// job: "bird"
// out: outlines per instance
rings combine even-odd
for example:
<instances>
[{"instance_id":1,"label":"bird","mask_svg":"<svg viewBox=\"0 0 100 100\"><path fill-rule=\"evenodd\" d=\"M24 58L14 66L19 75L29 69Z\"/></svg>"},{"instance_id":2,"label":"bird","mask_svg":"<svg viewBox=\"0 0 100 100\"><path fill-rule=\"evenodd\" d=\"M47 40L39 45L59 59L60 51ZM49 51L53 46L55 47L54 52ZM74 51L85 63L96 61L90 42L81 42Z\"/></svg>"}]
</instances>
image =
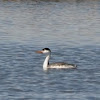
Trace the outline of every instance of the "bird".
<instances>
[{"instance_id":1,"label":"bird","mask_svg":"<svg viewBox=\"0 0 100 100\"><path fill-rule=\"evenodd\" d=\"M63 62L58 62L49 64L49 60L51 55L51 50L49 48L45 48L39 51L36 51L36 53L44 54L48 54L47 55L45 59L43 65L43 70L54 69L73 69L78 67L74 64L70 64Z\"/></svg>"}]
</instances>

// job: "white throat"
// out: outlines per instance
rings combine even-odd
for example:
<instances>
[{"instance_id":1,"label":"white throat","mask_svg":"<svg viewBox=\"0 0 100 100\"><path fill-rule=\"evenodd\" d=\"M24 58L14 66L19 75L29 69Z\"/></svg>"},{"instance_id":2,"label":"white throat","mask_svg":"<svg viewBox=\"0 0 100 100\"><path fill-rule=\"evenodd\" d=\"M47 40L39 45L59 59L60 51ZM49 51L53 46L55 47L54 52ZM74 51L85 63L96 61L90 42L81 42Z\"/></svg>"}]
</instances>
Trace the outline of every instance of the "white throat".
<instances>
[{"instance_id":1,"label":"white throat","mask_svg":"<svg viewBox=\"0 0 100 100\"><path fill-rule=\"evenodd\" d=\"M50 57L50 52L46 57L43 64L43 70L47 70L48 68L49 61Z\"/></svg>"}]
</instances>

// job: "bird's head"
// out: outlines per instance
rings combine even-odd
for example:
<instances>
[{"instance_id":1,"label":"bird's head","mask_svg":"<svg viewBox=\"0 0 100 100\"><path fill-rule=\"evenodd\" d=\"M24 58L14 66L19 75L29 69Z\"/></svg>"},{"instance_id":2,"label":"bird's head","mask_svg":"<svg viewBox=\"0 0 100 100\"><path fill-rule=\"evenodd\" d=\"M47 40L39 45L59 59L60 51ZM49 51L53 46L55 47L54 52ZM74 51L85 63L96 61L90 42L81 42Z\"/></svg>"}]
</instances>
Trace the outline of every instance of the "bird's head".
<instances>
[{"instance_id":1,"label":"bird's head","mask_svg":"<svg viewBox=\"0 0 100 100\"><path fill-rule=\"evenodd\" d=\"M51 50L49 48L45 48L39 51L36 51L36 53L43 53L44 54L51 53Z\"/></svg>"}]
</instances>

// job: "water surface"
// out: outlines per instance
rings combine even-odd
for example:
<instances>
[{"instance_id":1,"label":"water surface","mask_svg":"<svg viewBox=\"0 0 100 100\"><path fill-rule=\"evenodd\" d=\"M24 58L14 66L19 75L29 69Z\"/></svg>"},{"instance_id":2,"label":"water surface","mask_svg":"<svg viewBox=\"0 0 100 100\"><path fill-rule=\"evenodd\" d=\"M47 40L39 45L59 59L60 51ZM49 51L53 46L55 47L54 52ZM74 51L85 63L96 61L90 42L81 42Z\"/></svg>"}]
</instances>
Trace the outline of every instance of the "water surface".
<instances>
[{"instance_id":1,"label":"water surface","mask_svg":"<svg viewBox=\"0 0 100 100\"><path fill-rule=\"evenodd\" d=\"M10 1L0 2L0 100L35 100L33 99L40 100L57 100L59 99L64 100L68 99L69 100L100 100L100 54L100 13L100 0L92 1L82 1L84 2L79 1L47 2L42 1L38 2L20 2ZM52 53L50 62L64 61L65 62L77 64L78 68L74 70L49 70L48 72L44 72L42 68L42 64L46 55L39 55L35 53L36 50L40 50L46 47L51 48Z\"/></svg>"}]
</instances>

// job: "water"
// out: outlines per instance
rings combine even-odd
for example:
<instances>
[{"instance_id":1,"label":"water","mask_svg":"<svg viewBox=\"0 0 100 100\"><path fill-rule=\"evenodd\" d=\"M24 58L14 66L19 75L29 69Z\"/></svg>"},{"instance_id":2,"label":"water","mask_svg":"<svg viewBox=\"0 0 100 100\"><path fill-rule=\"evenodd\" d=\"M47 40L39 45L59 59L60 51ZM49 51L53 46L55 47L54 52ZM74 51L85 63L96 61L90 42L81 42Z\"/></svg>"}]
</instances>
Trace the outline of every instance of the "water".
<instances>
[{"instance_id":1,"label":"water","mask_svg":"<svg viewBox=\"0 0 100 100\"><path fill-rule=\"evenodd\" d=\"M0 100L59 100L57 99L64 100L100 100L100 32L100 0L90 1L83 1L77 0L79 1L74 1L52 2L43 2L45 1L37 2L31 2L1 1L0 4ZM40 50L46 47L52 49L52 54L50 62L64 61L65 62L77 64L79 68L72 70L49 70L48 72L44 72L42 68L42 64L46 55L40 55L35 53L36 50Z\"/></svg>"}]
</instances>

